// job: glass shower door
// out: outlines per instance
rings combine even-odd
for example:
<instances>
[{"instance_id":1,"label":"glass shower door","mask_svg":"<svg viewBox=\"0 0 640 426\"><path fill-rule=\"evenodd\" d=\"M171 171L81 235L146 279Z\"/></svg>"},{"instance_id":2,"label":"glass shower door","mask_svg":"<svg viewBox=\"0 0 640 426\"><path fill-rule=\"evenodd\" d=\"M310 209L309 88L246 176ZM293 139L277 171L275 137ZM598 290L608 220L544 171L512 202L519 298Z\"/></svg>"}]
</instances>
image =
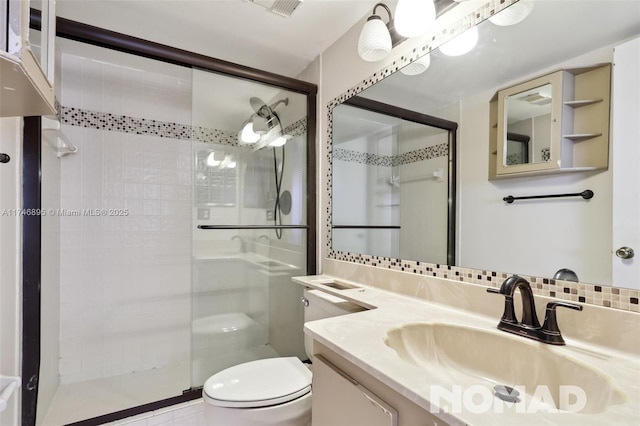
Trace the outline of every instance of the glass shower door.
<instances>
[{"instance_id":1,"label":"glass shower door","mask_svg":"<svg viewBox=\"0 0 640 426\"><path fill-rule=\"evenodd\" d=\"M258 83L195 69L193 73L192 138L193 181L192 216L192 387L201 387L207 378L221 370L240 363L269 357L295 356L305 359L303 334L302 288L291 281L292 276L305 275L307 270L306 181L307 177L306 96Z\"/></svg>"}]
</instances>

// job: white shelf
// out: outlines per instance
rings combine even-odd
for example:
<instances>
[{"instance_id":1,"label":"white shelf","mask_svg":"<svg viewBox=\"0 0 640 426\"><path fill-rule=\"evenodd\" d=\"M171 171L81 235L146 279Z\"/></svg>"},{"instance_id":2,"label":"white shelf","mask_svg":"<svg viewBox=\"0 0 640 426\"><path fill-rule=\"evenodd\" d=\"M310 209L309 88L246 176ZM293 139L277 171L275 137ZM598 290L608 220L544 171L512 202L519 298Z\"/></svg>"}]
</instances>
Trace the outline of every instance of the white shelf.
<instances>
[{"instance_id":1,"label":"white shelf","mask_svg":"<svg viewBox=\"0 0 640 426\"><path fill-rule=\"evenodd\" d=\"M580 133L578 134L571 134L563 135L563 138L569 139L575 141L577 141L589 139L601 136L603 134L601 133Z\"/></svg>"},{"instance_id":2,"label":"white shelf","mask_svg":"<svg viewBox=\"0 0 640 426\"><path fill-rule=\"evenodd\" d=\"M589 99L587 100L581 100L565 101L564 104L565 105L573 108L577 108L593 104L600 102L602 102L602 99Z\"/></svg>"},{"instance_id":3,"label":"white shelf","mask_svg":"<svg viewBox=\"0 0 640 426\"><path fill-rule=\"evenodd\" d=\"M530 171L514 173L509 175L498 175L493 179L502 179L533 176L548 175L562 174L569 173L588 172L602 170L597 167L567 167L568 168L545 169L547 170Z\"/></svg>"}]
</instances>

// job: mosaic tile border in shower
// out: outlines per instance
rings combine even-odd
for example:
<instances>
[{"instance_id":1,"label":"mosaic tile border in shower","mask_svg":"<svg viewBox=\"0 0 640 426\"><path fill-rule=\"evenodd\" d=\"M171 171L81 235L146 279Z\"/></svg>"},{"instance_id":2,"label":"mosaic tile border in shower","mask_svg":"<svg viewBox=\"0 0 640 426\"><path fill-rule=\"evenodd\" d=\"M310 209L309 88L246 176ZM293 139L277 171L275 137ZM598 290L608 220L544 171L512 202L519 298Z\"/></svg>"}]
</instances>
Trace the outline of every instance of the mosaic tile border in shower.
<instances>
[{"instance_id":1,"label":"mosaic tile border in shower","mask_svg":"<svg viewBox=\"0 0 640 426\"><path fill-rule=\"evenodd\" d=\"M434 276L483 285L498 287L505 278L511 274L501 272L482 270L396 259L333 251L331 230L332 220L332 201L331 197L333 148L331 143L325 143L325 157L327 162L326 189L326 211L325 230L327 254L328 258L384 268L404 271L417 274ZM452 26L433 36L429 44L413 50L345 92L331 100L327 105L327 141L331 142L333 135L332 109L336 106L390 75L440 44L456 36L471 26L476 25L494 14L509 6L518 0L488 0L474 12L464 17ZM572 282L522 275L531 282L535 294L627 311L640 312L640 290Z\"/></svg>"},{"instance_id":2,"label":"mosaic tile border in shower","mask_svg":"<svg viewBox=\"0 0 640 426\"><path fill-rule=\"evenodd\" d=\"M534 294L548 297L635 312L640 312L640 290L613 287L544 278L534 276L520 275L531 283ZM410 261L393 258L332 251L329 258L365 265L448 279L492 287L499 287L505 279L513 274L509 273L444 265L417 261Z\"/></svg>"},{"instance_id":3,"label":"mosaic tile border in shower","mask_svg":"<svg viewBox=\"0 0 640 426\"><path fill-rule=\"evenodd\" d=\"M234 146L241 146L238 142L236 132L162 121L88 110L80 108L62 106L58 102L57 109L61 123L74 126L142 135L146 135L183 140L195 140L200 142ZM295 137L305 134L307 130L307 117L303 117L284 129L284 133Z\"/></svg>"},{"instance_id":4,"label":"mosaic tile border in shower","mask_svg":"<svg viewBox=\"0 0 640 426\"><path fill-rule=\"evenodd\" d=\"M435 158L444 157L448 156L449 150L448 144L444 143L408 152L393 156L388 156L339 148L333 149L333 159L342 161L351 162L376 166L389 167L403 165Z\"/></svg>"},{"instance_id":5,"label":"mosaic tile border in shower","mask_svg":"<svg viewBox=\"0 0 640 426\"><path fill-rule=\"evenodd\" d=\"M333 151L333 159L348 162L370 165L375 166L388 167L392 167L392 158L394 157L346 149L338 148Z\"/></svg>"}]
</instances>

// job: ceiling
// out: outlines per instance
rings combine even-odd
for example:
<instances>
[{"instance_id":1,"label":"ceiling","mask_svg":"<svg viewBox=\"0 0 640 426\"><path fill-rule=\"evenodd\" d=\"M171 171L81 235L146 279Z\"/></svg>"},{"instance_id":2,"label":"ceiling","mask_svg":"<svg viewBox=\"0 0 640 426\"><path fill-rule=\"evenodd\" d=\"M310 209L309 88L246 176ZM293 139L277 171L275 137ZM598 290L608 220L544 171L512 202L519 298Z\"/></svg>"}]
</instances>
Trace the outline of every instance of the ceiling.
<instances>
[{"instance_id":1,"label":"ceiling","mask_svg":"<svg viewBox=\"0 0 640 426\"><path fill-rule=\"evenodd\" d=\"M269 10L273 0L84 0L56 0L56 10L58 16L213 57L286 76L294 77L357 22L373 9L377 0L304 0L288 18L276 15Z\"/></svg>"}]
</instances>

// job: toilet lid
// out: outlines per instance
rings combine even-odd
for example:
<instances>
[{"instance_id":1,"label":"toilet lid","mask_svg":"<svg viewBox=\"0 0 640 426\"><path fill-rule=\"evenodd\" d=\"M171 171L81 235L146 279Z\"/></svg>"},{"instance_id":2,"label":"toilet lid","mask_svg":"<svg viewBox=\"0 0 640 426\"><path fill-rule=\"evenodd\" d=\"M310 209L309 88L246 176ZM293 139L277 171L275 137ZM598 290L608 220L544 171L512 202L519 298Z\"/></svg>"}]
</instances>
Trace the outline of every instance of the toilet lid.
<instances>
[{"instance_id":1,"label":"toilet lid","mask_svg":"<svg viewBox=\"0 0 640 426\"><path fill-rule=\"evenodd\" d=\"M203 394L207 402L217 406L242 408L270 406L287 402L306 394L311 390L311 381L312 375L309 369L296 357L281 357L253 361L233 366L211 376L205 383L203 389Z\"/></svg>"}]
</instances>

